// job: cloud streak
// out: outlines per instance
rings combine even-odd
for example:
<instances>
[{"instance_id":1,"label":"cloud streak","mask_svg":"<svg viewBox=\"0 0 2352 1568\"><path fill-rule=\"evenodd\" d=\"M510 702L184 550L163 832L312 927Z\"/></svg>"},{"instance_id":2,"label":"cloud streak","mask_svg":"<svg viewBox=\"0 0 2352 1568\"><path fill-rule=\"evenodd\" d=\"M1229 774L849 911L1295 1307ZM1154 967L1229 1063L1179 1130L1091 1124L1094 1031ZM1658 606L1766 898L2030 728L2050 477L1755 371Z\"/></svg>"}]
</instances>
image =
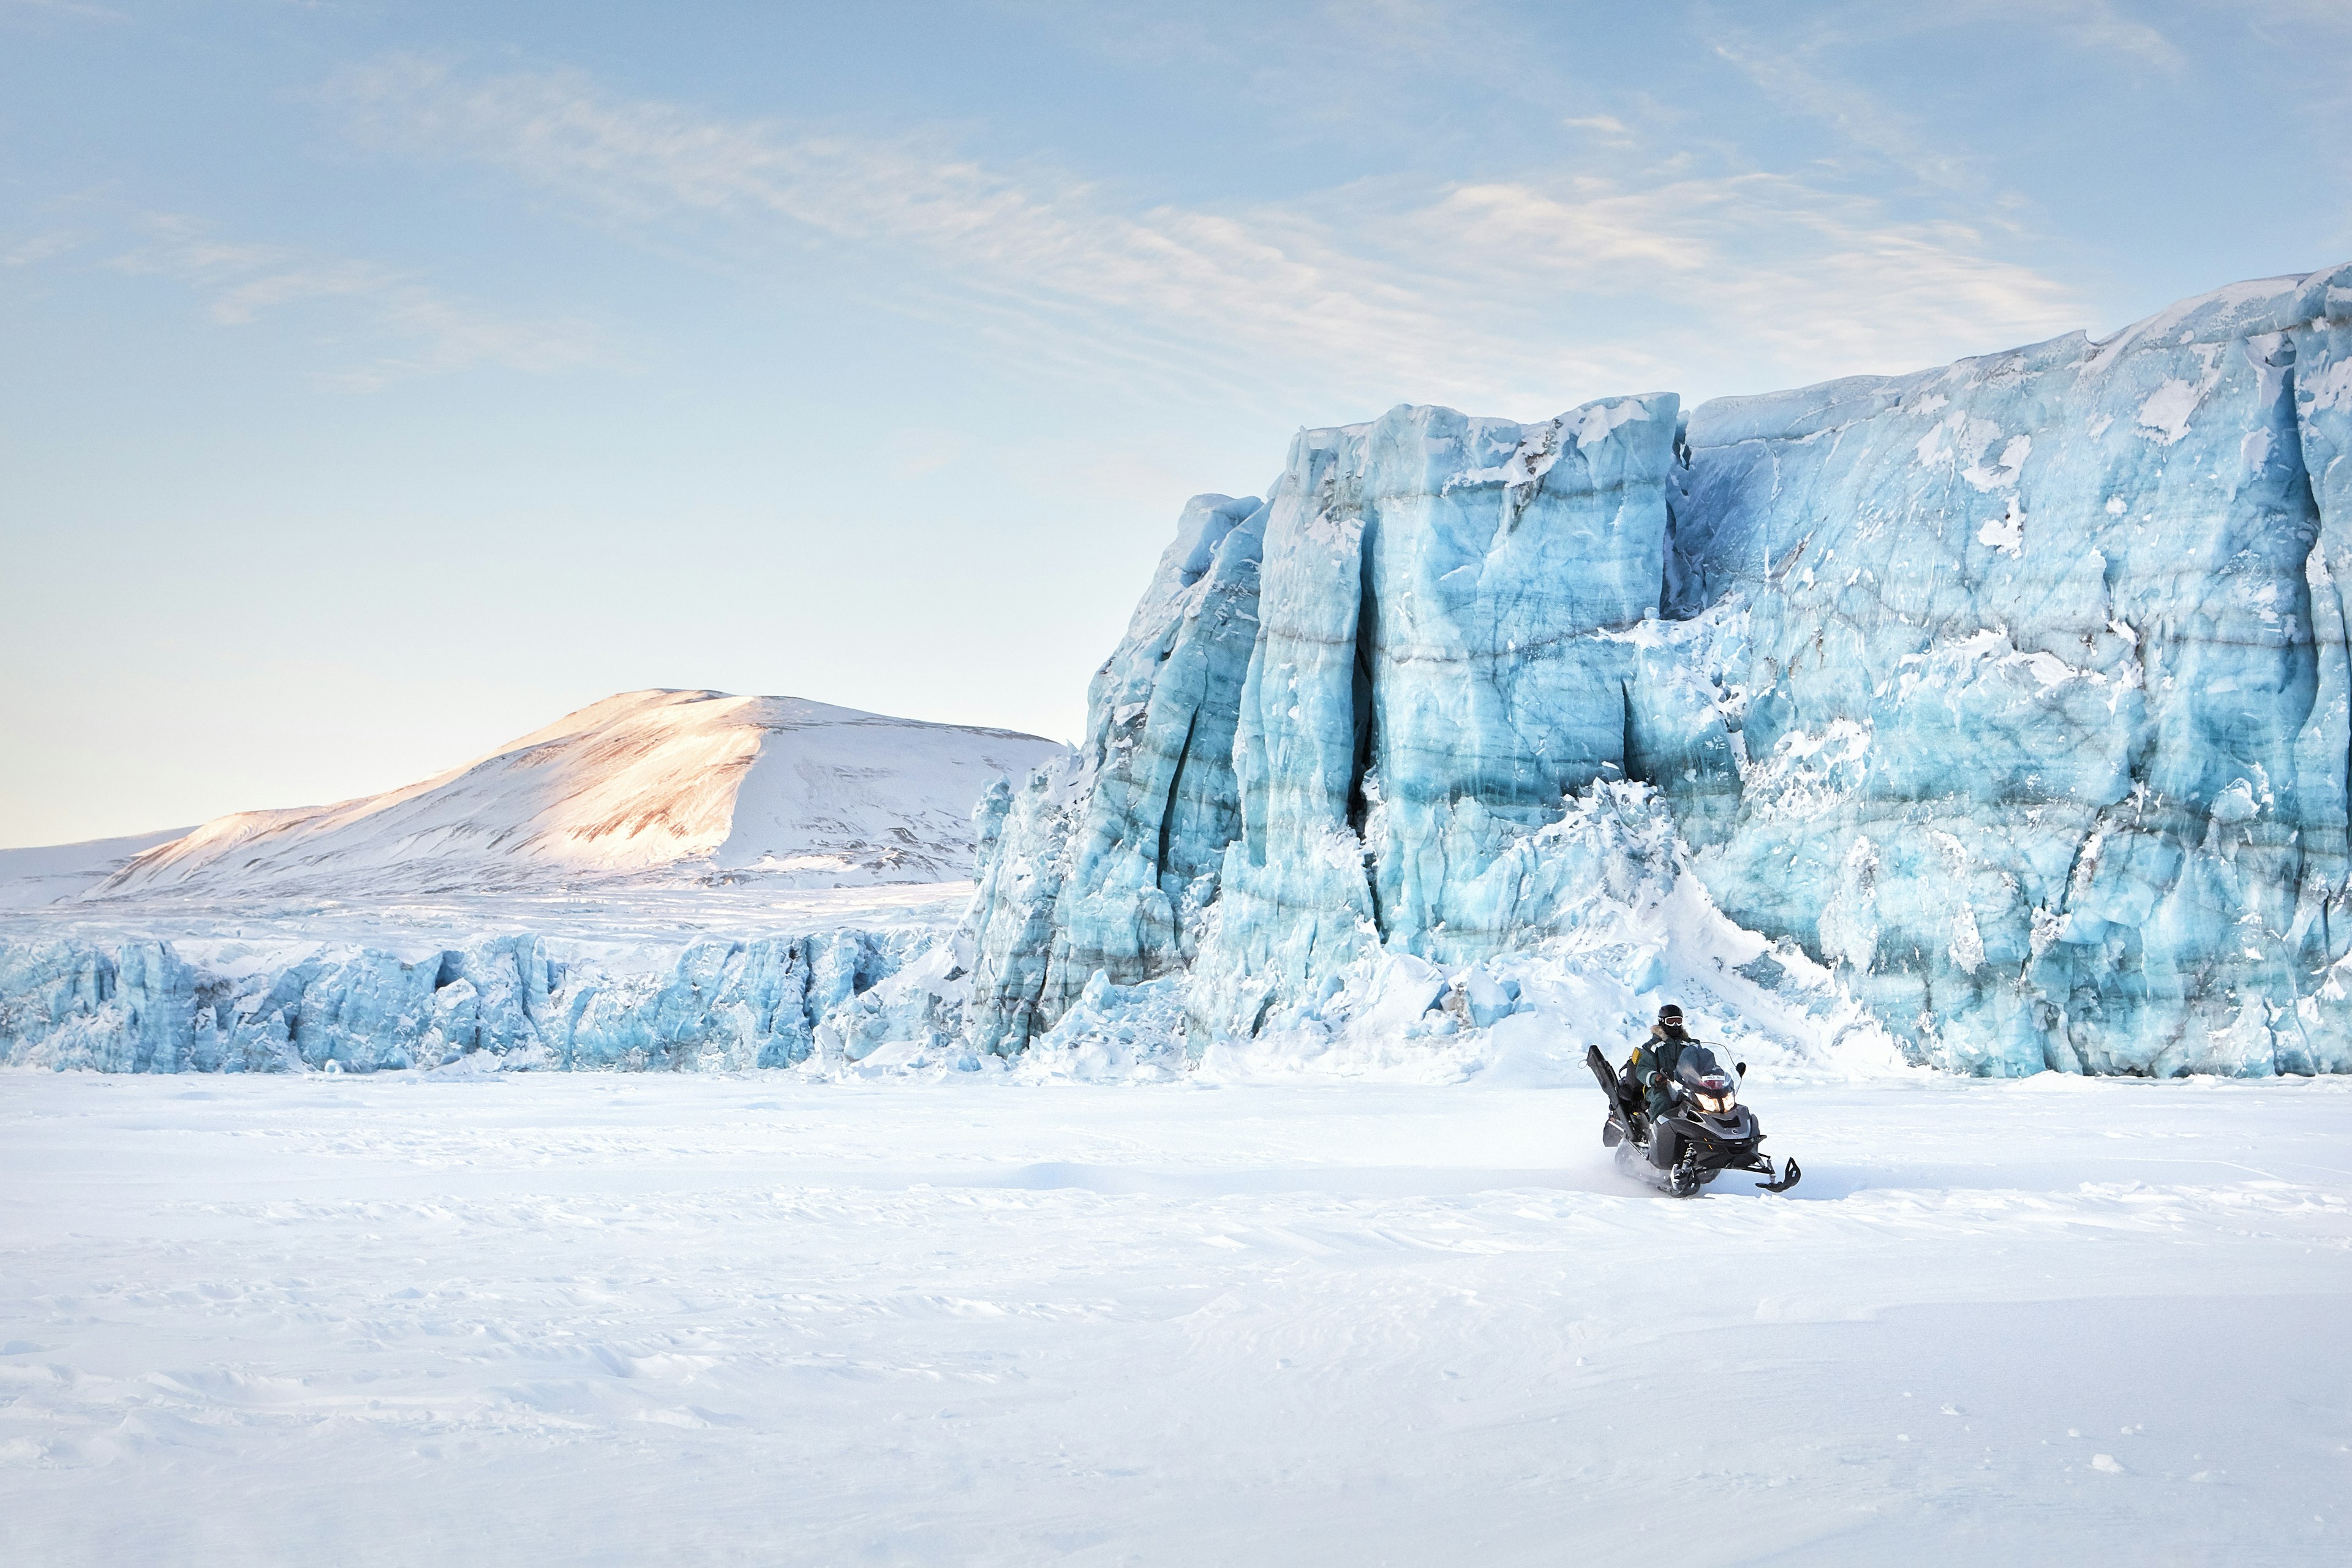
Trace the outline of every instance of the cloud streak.
<instances>
[{"instance_id":1,"label":"cloud streak","mask_svg":"<svg viewBox=\"0 0 2352 1568\"><path fill-rule=\"evenodd\" d=\"M79 20L105 22L110 24L127 24L131 18L123 13L108 7L82 3L79 0L0 0L0 16L11 12L70 17Z\"/></svg>"},{"instance_id":2,"label":"cloud streak","mask_svg":"<svg viewBox=\"0 0 2352 1568\"><path fill-rule=\"evenodd\" d=\"M2048 278L1993 256L1967 225L1891 221L1874 204L1780 175L1744 173L1627 179L1552 174L1481 182L1370 184L1230 211L1142 203L1053 169L994 169L932 138L867 139L710 117L675 104L617 96L577 71L469 75L437 62L402 57L338 78L328 93L375 144L493 165L601 222L712 262L748 253L771 268L818 246L878 264L900 279L899 308L965 319L1039 359L1153 366L1211 389L1262 382L1370 404L1425 398L1530 414L1577 397L1660 384L1732 391L1866 369L1897 369L2056 332L2078 322L2078 304Z\"/></svg>"},{"instance_id":3,"label":"cloud streak","mask_svg":"<svg viewBox=\"0 0 2352 1568\"><path fill-rule=\"evenodd\" d=\"M1932 8L1850 5L1824 9L1799 26L1746 27L1731 15L1708 12L1706 30L1716 54L1769 97L1828 128L1856 149L1929 187L2014 204L2014 195L1996 192L1974 159L1963 149L1923 130L1914 118L1893 107L1834 63L1838 55L1864 47L1964 29L2011 36L2036 30L2114 68L2177 77L2188 63L2180 48L2160 30L2120 13L2108 0L1946 0Z\"/></svg>"},{"instance_id":4,"label":"cloud streak","mask_svg":"<svg viewBox=\"0 0 2352 1568\"><path fill-rule=\"evenodd\" d=\"M319 375L320 384L338 391L368 392L408 379L486 367L547 374L583 368L605 358L603 333L578 320L516 320L446 297L397 269L366 260L314 257L291 247L220 239L183 216L152 217L153 241L109 263L118 271L174 278L201 295L211 321L239 328L296 307L338 306L339 339L368 342L378 352L362 363Z\"/></svg>"}]
</instances>

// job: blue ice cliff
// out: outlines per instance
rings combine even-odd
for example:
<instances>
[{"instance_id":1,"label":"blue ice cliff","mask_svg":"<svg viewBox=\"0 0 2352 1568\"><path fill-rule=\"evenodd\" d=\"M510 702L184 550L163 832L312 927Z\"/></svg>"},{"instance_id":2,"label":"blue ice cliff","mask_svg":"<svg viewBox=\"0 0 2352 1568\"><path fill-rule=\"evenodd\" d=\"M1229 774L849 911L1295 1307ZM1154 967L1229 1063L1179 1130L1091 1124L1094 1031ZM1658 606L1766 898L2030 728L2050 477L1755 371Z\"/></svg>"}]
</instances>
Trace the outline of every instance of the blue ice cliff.
<instances>
[{"instance_id":1,"label":"blue ice cliff","mask_svg":"<svg viewBox=\"0 0 2352 1568\"><path fill-rule=\"evenodd\" d=\"M2221 289L2095 342L2079 334L1933 370L1684 407L1672 393L1606 398L1528 426L1403 405L1368 424L1300 433L1265 498L1195 497L1113 654L1093 679L1081 747L988 793L975 816L978 889L960 931L696 942L652 973L616 973L526 935L479 939L416 959L341 948L268 973L215 973L159 941L0 940L0 1061L139 1070L338 1066L912 1067L1141 1077L1344 1048L1349 1063L1413 1074L1445 1038L1504 1037L1535 1018L1613 1044L1670 994L1715 1032L1824 1042L1864 1036L1914 1061L1976 1074L2351 1072L2352 671L2343 587L2352 569L2352 268Z\"/></svg>"},{"instance_id":2,"label":"blue ice cliff","mask_svg":"<svg viewBox=\"0 0 2352 1568\"><path fill-rule=\"evenodd\" d=\"M1265 502L1195 500L1119 647L1096 679L1082 754L984 805L982 895L967 925L972 1042L1003 1053L1047 1034L1095 983L1090 1007L1181 984L1190 1047L1346 1026L1373 961L1406 957L1451 972L1541 946L1585 921L1612 863L1559 826L1612 790L1611 809L1669 817L1679 863L1729 920L1832 972L1916 1059L1979 1073L2352 1071L2345 984L2351 677L2341 584L2352 572L2352 268L2236 287L2183 303L2099 343L2077 335L1903 377L1867 377L1681 411L1673 395L1608 399L1525 426L1407 405L1367 425L1301 433Z\"/></svg>"},{"instance_id":3,"label":"blue ice cliff","mask_svg":"<svg viewBox=\"0 0 2352 1568\"><path fill-rule=\"evenodd\" d=\"M619 966L558 953L567 949L530 935L481 936L455 948L409 957L360 945L310 943L286 963L208 965L200 942L193 957L168 940L0 939L0 1063L121 1072L380 1070L477 1064L509 1068L730 1069L837 1064L866 1056L881 1035L920 1041L928 990L915 989L916 1006L884 1014L897 989L886 984L924 942L922 933L843 931L799 938L704 939L685 945L666 967Z\"/></svg>"}]
</instances>

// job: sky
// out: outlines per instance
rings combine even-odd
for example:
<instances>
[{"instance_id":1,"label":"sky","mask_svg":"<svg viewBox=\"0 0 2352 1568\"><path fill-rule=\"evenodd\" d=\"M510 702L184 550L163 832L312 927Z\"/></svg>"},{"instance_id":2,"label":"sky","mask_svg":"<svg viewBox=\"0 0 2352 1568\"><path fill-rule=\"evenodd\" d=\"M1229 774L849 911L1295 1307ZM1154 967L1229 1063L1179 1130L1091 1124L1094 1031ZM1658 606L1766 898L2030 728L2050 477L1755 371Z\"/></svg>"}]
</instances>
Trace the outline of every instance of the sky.
<instances>
[{"instance_id":1,"label":"sky","mask_svg":"<svg viewBox=\"0 0 2352 1568\"><path fill-rule=\"evenodd\" d=\"M659 686L790 694L899 715L1076 737L1088 675L1111 648L1188 495L1263 493L1295 432L1419 401L1533 419L1608 395L1672 389L1690 401L1935 363L2083 329L2100 336L2183 295L2352 258L2352 0L1943 0L1937 5L1448 3L670 5L0 2L0 847L80 840L375 792L443 771L613 691Z\"/></svg>"}]
</instances>

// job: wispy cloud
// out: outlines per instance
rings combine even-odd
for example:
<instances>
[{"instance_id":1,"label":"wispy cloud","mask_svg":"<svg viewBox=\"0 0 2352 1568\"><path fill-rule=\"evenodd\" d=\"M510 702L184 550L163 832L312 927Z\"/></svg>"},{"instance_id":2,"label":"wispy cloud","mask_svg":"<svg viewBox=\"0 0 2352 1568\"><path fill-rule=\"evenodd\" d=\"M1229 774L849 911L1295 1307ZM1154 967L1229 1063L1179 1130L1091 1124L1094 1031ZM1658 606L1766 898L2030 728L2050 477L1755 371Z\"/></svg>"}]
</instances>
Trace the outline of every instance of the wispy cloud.
<instances>
[{"instance_id":1,"label":"wispy cloud","mask_svg":"<svg viewBox=\"0 0 2352 1568\"><path fill-rule=\"evenodd\" d=\"M372 261L311 256L293 247L220 239L183 216L151 218L152 242L110 261L117 271L173 277L203 297L209 318L224 326L246 326L288 308L326 302L342 307L332 335L339 343L362 342L373 351L362 362L320 375L321 384L344 391L371 391L401 380L485 367L545 374L581 368L605 357L602 333L578 320L518 320L446 297L404 272Z\"/></svg>"},{"instance_id":2,"label":"wispy cloud","mask_svg":"<svg viewBox=\"0 0 2352 1568\"><path fill-rule=\"evenodd\" d=\"M1850 3L1819 9L1799 25L1743 26L1737 13L1708 10L1706 32L1717 55L1780 104L1827 127L1857 150L1930 187L2016 199L1992 190L1992 183L1967 149L1933 132L1865 84L1867 73L1842 62L1861 47L1969 29L2000 28L2006 35L2039 34L2132 71L2179 72L2186 63L2182 50L2158 28L2119 11L2109 0L1944 0L1931 7Z\"/></svg>"},{"instance_id":3,"label":"wispy cloud","mask_svg":"<svg viewBox=\"0 0 2352 1568\"><path fill-rule=\"evenodd\" d=\"M1605 114L1565 118L1561 122L1565 127L1585 132L1607 144L1613 146L1632 146L1634 139L1630 128L1617 116Z\"/></svg>"},{"instance_id":4,"label":"wispy cloud","mask_svg":"<svg viewBox=\"0 0 2352 1568\"><path fill-rule=\"evenodd\" d=\"M129 23L131 17L120 11L79 0L0 0L0 15L11 13L71 17L79 20L121 24Z\"/></svg>"},{"instance_id":5,"label":"wispy cloud","mask_svg":"<svg viewBox=\"0 0 2352 1568\"><path fill-rule=\"evenodd\" d=\"M1992 20L2043 27L2079 47L2153 68L2170 75L2180 71L2189 64L2185 53L2171 38L2155 26L2126 14L2109 0L1966 0L1944 12L1948 23Z\"/></svg>"},{"instance_id":6,"label":"wispy cloud","mask_svg":"<svg viewBox=\"0 0 2352 1568\"><path fill-rule=\"evenodd\" d=\"M14 268L33 266L67 253L86 243L90 237L85 233L74 230L51 230L27 237L0 251L0 266Z\"/></svg>"},{"instance_id":7,"label":"wispy cloud","mask_svg":"<svg viewBox=\"0 0 2352 1568\"><path fill-rule=\"evenodd\" d=\"M1873 92L1820 61L1820 40L1794 47L1777 40L1768 45L1748 32L1725 27L1715 34L1714 52L1774 100L1831 129L1853 146L1897 168L1921 183L1952 192L1980 186L1984 181L1965 153L1923 133L1910 118L1886 105Z\"/></svg>"},{"instance_id":8,"label":"wispy cloud","mask_svg":"<svg viewBox=\"0 0 2352 1568\"><path fill-rule=\"evenodd\" d=\"M2080 314L2065 290L2025 267L1996 258L1967 226L1891 222L1871 204L1782 176L1748 174L1624 181L1592 176L1349 186L1280 205L1223 211L1123 201L1119 193L1051 170L992 168L929 139L873 140L710 117L677 105L615 96L576 71L468 75L440 63L403 58L340 78L330 92L379 143L493 163L599 217L677 247L712 247L785 258L814 240L852 249L902 275L901 307L955 315L1034 355L1156 367L1227 389L1272 380L1365 401L1432 398L1528 413L1572 396L1710 378L1716 385L1918 364L2063 330Z\"/></svg>"},{"instance_id":9,"label":"wispy cloud","mask_svg":"<svg viewBox=\"0 0 2352 1568\"><path fill-rule=\"evenodd\" d=\"M1580 295L1648 293L1690 310L1704 333L1744 341L1782 363L1823 372L1898 368L2056 333L2080 323L2079 306L2067 289L2025 267L1991 257L1976 229L1950 222L1890 223L1868 200L1829 196L1784 175L1752 174L1678 181L1628 192L1594 181L1564 191L1523 184L1458 187L1424 215L1431 242L1459 247L1463 273L1487 291L1509 297L1529 278ZM1668 375L1694 348L1688 334L1668 333L1646 353L1633 344L1619 348L1654 378Z\"/></svg>"}]
</instances>

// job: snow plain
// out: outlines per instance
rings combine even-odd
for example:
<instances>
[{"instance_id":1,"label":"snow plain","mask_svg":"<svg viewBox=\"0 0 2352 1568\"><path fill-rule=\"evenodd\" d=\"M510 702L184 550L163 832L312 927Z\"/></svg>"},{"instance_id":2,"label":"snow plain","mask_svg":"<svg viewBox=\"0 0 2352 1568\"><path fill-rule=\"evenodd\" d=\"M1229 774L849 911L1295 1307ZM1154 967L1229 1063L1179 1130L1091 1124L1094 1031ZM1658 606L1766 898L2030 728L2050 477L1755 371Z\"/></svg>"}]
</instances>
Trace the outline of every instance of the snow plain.
<instances>
[{"instance_id":1,"label":"snow plain","mask_svg":"<svg viewBox=\"0 0 2352 1568\"><path fill-rule=\"evenodd\" d=\"M2342 1563L2352 1485L2352 1369L2341 1351L2352 1295L2352 1081L1906 1080L1753 1085L1774 1149L1807 1166L1796 1193L1673 1201L1622 1183L1598 1148L1599 1093L1586 1088L812 1082L789 1074L152 1078L76 1074L0 1077L0 1557L26 1563Z\"/></svg>"}]
</instances>

